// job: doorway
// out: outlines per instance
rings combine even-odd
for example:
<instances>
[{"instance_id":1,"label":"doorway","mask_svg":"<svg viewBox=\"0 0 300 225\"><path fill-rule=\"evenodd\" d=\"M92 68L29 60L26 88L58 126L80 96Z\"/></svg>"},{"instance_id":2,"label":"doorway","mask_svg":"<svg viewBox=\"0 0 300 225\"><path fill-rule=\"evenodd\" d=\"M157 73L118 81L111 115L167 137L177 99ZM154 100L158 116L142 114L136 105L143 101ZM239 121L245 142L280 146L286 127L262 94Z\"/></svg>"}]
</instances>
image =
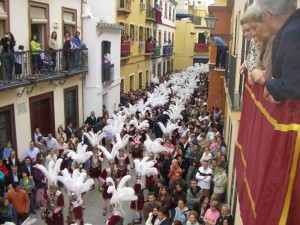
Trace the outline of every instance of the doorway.
<instances>
[{"instance_id":1,"label":"doorway","mask_svg":"<svg viewBox=\"0 0 300 225\"><path fill-rule=\"evenodd\" d=\"M39 128L41 133L45 136L51 132L54 137L56 133L55 130L54 109L54 105L53 92L48 93L33 97L31 97L29 101L30 107L31 129L30 133L31 131L32 137L33 135L34 130L37 126Z\"/></svg>"}]
</instances>

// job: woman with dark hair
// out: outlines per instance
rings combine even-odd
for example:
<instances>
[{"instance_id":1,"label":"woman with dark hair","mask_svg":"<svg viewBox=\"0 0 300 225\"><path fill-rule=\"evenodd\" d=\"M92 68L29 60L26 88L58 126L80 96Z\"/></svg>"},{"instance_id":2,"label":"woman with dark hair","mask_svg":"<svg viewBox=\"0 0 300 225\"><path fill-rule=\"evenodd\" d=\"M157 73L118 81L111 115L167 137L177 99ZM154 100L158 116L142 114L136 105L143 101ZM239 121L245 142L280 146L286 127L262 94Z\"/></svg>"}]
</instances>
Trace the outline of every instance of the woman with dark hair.
<instances>
[{"instance_id":1,"label":"woman with dark hair","mask_svg":"<svg viewBox=\"0 0 300 225\"><path fill-rule=\"evenodd\" d=\"M56 55L58 50L57 33L56 31L53 31L50 38L49 37L48 44L49 50L52 52L50 52L52 64L51 66L54 71L56 67Z\"/></svg>"},{"instance_id":2,"label":"woman with dark hair","mask_svg":"<svg viewBox=\"0 0 300 225\"><path fill-rule=\"evenodd\" d=\"M171 204L171 195L170 195L167 187L165 186L163 186L160 191L158 196L157 201L159 201L162 205L162 206L165 210L169 211Z\"/></svg>"},{"instance_id":3,"label":"woman with dark hair","mask_svg":"<svg viewBox=\"0 0 300 225\"><path fill-rule=\"evenodd\" d=\"M57 134L57 139L58 141L60 137L64 137L63 138L66 143L67 139L66 134L65 135L64 131L62 127L58 127Z\"/></svg>"},{"instance_id":4,"label":"woman with dark hair","mask_svg":"<svg viewBox=\"0 0 300 225\"><path fill-rule=\"evenodd\" d=\"M174 220L178 220L182 222L183 224L187 224L186 223L188 219L188 214L189 210L186 205L186 200L184 199L179 199L178 201L178 205L175 209L175 215Z\"/></svg>"},{"instance_id":5,"label":"woman with dark hair","mask_svg":"<svg viewBox=\"0 0 300 225\"><path fill-rule=\"evenodd\" d=\"M40 43L38 41L38 36L37 34L33 34L32 39L30 43L30 47L32 52L32 72L33 76L41 76L41 57L39 52L42 51Z\"/></svg>"},{"instance_id":6,"label":"woman with dark hair","mask_svg":"<svg viewBox=\"0 0 300 225\"><path fill-rule=\"evenodd\" d=\"M202 195L200 199L200 206L198 214L199 215L198 220L201 225L205 223L204 222L203 219L205 214L208 208L209 210L210 206L209 202L210 200L208 196Z\"/></svg>"},{"instance_id":7,"label":"woman with dark hair","mask_svg":"<svg viewBox=\"0 0 300 225\"><path fill-rule=\"evenodd\" d=\"M1 44L3 47L2 53L4 53L5 54L4 61L6 77L6 82L9 83L12 81L13 65L14 67L15 58L13 54L14 52L14 47L16 43L14 36L11 32L7 32L3 38L1 40Z\"/></svg>"},{"instance_id":8,"label":"woman with dark hair","mask_svg":"<svg viewBox=\"0 0 300 225\"><path fill-rule=\"evenodd\" d=\"M149 216L145 224L146 225L159 225L160 223L160 222L157 216L158 214L159 207L157 206L156 206L152 208L152 212L150 212Z\"/></svg>"}]
</instances>

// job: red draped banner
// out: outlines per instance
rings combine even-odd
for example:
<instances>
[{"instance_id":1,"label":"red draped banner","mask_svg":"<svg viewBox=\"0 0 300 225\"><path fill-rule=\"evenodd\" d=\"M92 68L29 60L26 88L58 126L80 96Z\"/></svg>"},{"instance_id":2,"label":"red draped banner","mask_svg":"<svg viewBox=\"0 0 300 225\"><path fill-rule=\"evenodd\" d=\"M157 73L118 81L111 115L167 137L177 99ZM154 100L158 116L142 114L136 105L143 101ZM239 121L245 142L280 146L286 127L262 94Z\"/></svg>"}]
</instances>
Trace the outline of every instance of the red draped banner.
<instances>
[{"instance_id":1,"label":"red draped banner","mask_svg":"<svg viewBox=\"0 0 300 225\"><path fill-rule=\"evenodd\" d=\"M267 102L263 97L263 87L259 85L250 86L246 83L244 94L242 111L236 151L236 170L237 176L238 194L241 210L241 215L244 225L289 225L300 224L300 165L299 161L300 145L300 101L294 100L286 100L278 105Z\"/></svg>"}]
</instances>

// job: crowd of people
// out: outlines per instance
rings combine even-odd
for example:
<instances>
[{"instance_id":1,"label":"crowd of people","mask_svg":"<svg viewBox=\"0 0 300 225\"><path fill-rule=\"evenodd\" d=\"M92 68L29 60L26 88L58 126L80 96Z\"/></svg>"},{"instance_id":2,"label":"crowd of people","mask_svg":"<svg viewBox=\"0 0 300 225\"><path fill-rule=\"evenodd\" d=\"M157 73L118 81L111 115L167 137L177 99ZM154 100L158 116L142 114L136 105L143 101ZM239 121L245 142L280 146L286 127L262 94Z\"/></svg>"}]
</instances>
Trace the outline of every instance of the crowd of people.
<instances>
[{"instance_id":1,"label":"crowd of people","mask_svg":"<svg viewBox=\"0 0 300 225\"><path fill-rule=\"evenodd\" d=\"M66 169L71 173L76 170L87 171L95 181L99 180L99 190L102 194L103 200L103 216L107 215L108 209L114 214L114 204L110 204L112 193L108 192L111 185L117 185L131 170L135 169L137 174L136 181L133 187L137 200L131 202L130 207L137 213L131 224L190 224L234 224L229 205L225 204L225 192L227 184L227 174L228 164L226 158L227 149L222 136L223 132L224 117L219 107L208 109L206 101L207 95L208 71L199 69L196 76L191 78L198 82L190 85L191 91L188 97L181 96L187 102L174 104L180 90L173 87L172 82L177 77L185 82L190 83L185 77L189 72L180 72L165 76L161 79L159 84L152 84L144 89L122 95L123 102L116 108L114 114L110 117L107 110L103 107L103 116L96 118L94 111L86 120L84 127L76 134L73 129L72 123L68 123L65 129L58 128L56 136L51 133L42 135L37 127L34 132L34 140L29 142L29 147L26 151L24 163L20 164L11 142L8 142L2 153L0 163L1 185L1 212L0 223L7 221L13 221L17 223L26 219L29 213L35 213L36 208L49 209L49 200L53 204L51 214L46 215L46 224L61 224L62 210L64 203L59 187L64 185L58 181L58 186L50 184L45 173L39 167L43 166L50 171L54 162L60 161L60 172ZM151 108L141 104L149 101L158 89L165 85L170 90L167 95L168 99L162 100L156 107L154 102ZM136 160L144 160L145 164L152 162L151 173L142 174ZM83 161L73 157L72 153L81 151L82 146L86 146L89 157ZM100 139L101 147L93 145L92 136L101 131L104 135ZM111 124L115 122L118 118L125 122L118 124L120 127L117 133ZM128 141L119 147L118 143L121 138ZM103 168L103 160L108 160L108 168ZM180 112L176 117L175 113L176 109ZM55 201L49 197L56 195ZM83 214L78 222L83 222ZM119 224L108 221L110 225ZM168 110L173 107L173 111Z\"/></svg>"},{"instance_id":2,"label":"crowd of people","mask_svg":"<svg viewBox=\"0 0 300 225\"><path fill-rule=\"evenodd\" d=\"M50 72L56 70L57 60L57 52L59 51L57 37L57 32L54 30L48 40L47 45L42 46L37 33L34 33L31 40L29 44L32 58L31 62L32 66L32 76L37 77L41 76L43 72ZM2 51L4 64L5 68L5 76L3 79L6 83L10 83L14 80L19 80L23 78L22 75L23 66L26 50L23 45L19 45L17 51L15 52L16 41L14 36L11 32L7 32L1 40ZM63 52L64 66L63 64L64 70L69 71L72 65L74 69L79 69L80 65L80 51L79 51L82 47L80 36L80 32L78 30L73 37L69 32L65 32L64 37ZM42 66L47 63L47 68ZM14 78L13 73L15 76Z\"/></svg>"}]
</instances>

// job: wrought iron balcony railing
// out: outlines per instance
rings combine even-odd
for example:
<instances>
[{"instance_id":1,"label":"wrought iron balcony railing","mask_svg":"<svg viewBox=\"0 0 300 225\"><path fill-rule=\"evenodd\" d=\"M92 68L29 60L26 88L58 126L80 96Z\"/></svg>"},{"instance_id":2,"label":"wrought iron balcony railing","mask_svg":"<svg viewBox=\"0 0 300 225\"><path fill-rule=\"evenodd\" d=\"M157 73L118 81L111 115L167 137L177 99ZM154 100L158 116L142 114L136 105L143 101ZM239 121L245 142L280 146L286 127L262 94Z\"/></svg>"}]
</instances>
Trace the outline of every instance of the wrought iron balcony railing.
<instances>
[{"instance_id":1,"label":"wrought iron balcony railing","mask_svg":"<svg viewBox=\"0 0 300 225\"><path fill-rule=\"evenodd\" d=\"M174 54L173 53L173 46L163 46L163 55L166 56Z\"/></svg>"},{"instance_id":2,"label":"wrought iron balcony railing","mask_svg":"<svg viewBox=\"0 0 300 225\"><path fill-rule=\"evenodd\" d=\"M155 58L162 56L161 55L161 46L158 46L154 47L154 49L152 57Z\"/></svg>"},{"instance_id":3,"label":"wrought iron balcony railing","mask_svg":"<svg viewBox=\"0 0 300 225\"><path fill-rule=\"evenodd\" d=\"M20 83L24 83L29 82L33 80L37 81L40 80L49 80L53 79L58 76L74 75L87 72L88 70L88 49L79 49L77 50L39 51L30 51L7 53L0 54L0 88L7 85L14 86Z\"/></svg>"},{"instance_id":4,"label":"wrought iron balcony railing","mask_svg":"<svg viewBox=\"0 0 300 225\"><path fill-rule=\"evenodd\" d=\"M118 12L123 12L127 14L130 14L131 12L131 0L119 0L118 9L117 8Z\"/></svg>"},{"instance_id":5,"label":"wrought iron balcony railing","mask_svg":"<svg viewBox=\"0 0 300 225\"><path fill-rule=\"evenodd\" d=\"M121 57L126 57L130 56L130 41L123 41L125 42L121 42Z\"/></svg>"},{"instance_id":6,"label":"wrought iron balcony railing","mask_svg":"<svg viewBox=\"0 0 300 225\"><path fill-rule=\"evenodd\" d=\"M209 44L207 43L195 43L194 47L194 51L197 52L205 52L209 51Z\"/></svg>"}]
</instances>

